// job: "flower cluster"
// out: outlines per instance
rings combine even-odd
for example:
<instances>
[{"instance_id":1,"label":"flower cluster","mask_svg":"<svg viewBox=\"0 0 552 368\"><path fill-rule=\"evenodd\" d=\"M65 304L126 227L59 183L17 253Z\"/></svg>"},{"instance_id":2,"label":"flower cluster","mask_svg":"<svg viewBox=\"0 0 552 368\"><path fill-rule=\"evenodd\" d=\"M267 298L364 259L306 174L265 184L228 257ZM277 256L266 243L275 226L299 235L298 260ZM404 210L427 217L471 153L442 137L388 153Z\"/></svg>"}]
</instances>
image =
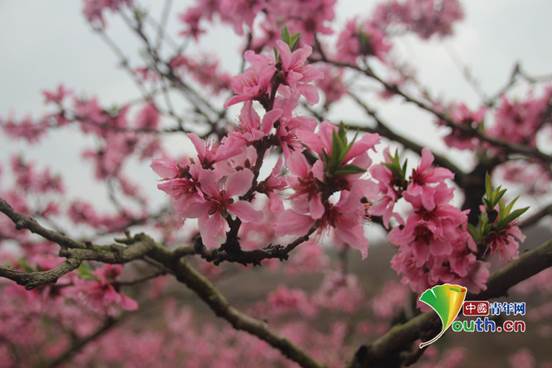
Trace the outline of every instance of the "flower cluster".
<instances>
[{"instance_id":1,"label":"flower cluster","mask_svg":"<svg viewBox=\"0 0 552 368\"><path fill-rule=\"evenodd\" d=\"M359 57L368 57L372 56L384 61L385 58L391 47L390 43L388 42L384 33L369 21L359 22L356 18L348 21L345 27L338 37L336 47L337 51L336 58L344 62L355 63Z\"/></svg>"},{"instance_id":2,"label":"flower cluster","mask_svg":"<svg viewBox=\"0 0 552 368\"><path fill-rule=\"evenodd\" d=\"M286 25L293 32L301 33L304 42L312 45L315 34L331 34L332 30L327 23L333 20L335 14L334 9L336 0L311 0L298 2L291 0L221 0L211 1L199 0L196 4L185 11L180 18L185 27L181 34L185 36L192 36L197 39L205 32L201 25L203 20L212 21L217 16L223 22L232 26L237 35L242 35L246 27L254 37L251 43L255 48L261 48L266 45L271 46L278 38L280 29ZM256 29L255 24L258 18L262 18L261 26Z\"/></svg>"},{"instance_id":3,"label":"flower cluster","mask_svg":"<svg viewBox=\"0 0 552 368\"><path fill-rule=\"evenodd\" d=\"M460 2L456 0L393 0L380 3L376 8L373 15L373 21L380 29L395 28L402 28L415 33L423 39L427 39L435 35L441 37L449 36L453 32L453 24L463 19L464 15Z\"/></svg>"},{"instance_id":4,"label":"flower cluster","mask_svg":"<svg viewBox=\"0 0 552 368\"><path fill-rule=\"evenodd\" d=\"M197 157L174 161L166 159L154 161L153 168L164 180L158 187L173 197L178 213L185 218L197 218L202 241L209 248L216 248L227 241L227 233L241 225L260 234L267 228L260 224L276 219L275 234L268 230L264 238L269 241L271 236L304 235L316 227L320 234L324 229L331 230L336 241L359 249L365 257L368 243L364 235L365 202L374 195L375 184L360 178L372 163L367 153L380 139L376 134L366 134L349 142L345 130L327 122L318 125L314 119L293 115L301 95L310 103L318 101L318 93L314 82L321 77L320 71L305 63L312 50L307 46L296 48L298 37L285 31L283 40L276 41L276 58L247 51L244 58L251 64L242 74L234 77L231 84L235 95L227 101L226 106L243 102L239 126L219 143L207 143L195 134L188 134L197 151ZM266 154L274 147L280 147L290 174L286 177L281 177L282 157L265 180L259 181L259 173ZM271 203L269 209L272 214L263 216L255 207L254 201L262 194ZM291 208L285 209L280 194L290 188ZM265 110L264 117L260 117L254 103L259 103Z\"/></svg>"},{"instance_id":5,"label":"flower cluster","mask_svg":"<svg viewBox=\"0 0 552 368\"><path fill-rule=\"evenodd\" d=\"M486 265L477 259L477 247L468 230L467 214L450 204L453 197L453 189L446 184L445 180L454 177L450 171L432 166L433 156L429 151L424 149L419 166L413 171L402 197L412 206L412 212L402 224L391 231L388 239L399 248L391 262L392 266L414 290L421 291L433 285L446 282L460 283L467 286L475 292L484 288L489 272Z\"/></svg>"},{"instance_id":6,"label":"flower cluster","mask_svg":"<svg viewBox=\"0 0 552 368\"><path fill-rule=\"evenodd\" d=\"M480 108L476 111L471 111L465 104L461 103L453 105L448 108L448 113L455 124L465 126L475 130L482 130L486 112L484 107ZM466 133L459 129L452 128L450 132L443 138L446 144L452 147L463 150L474 149L481 147L481 142L474 134ZM445 123L441 121L437 121L437 124L441 125L445 125Z\"/></svg>"}]
</instances>

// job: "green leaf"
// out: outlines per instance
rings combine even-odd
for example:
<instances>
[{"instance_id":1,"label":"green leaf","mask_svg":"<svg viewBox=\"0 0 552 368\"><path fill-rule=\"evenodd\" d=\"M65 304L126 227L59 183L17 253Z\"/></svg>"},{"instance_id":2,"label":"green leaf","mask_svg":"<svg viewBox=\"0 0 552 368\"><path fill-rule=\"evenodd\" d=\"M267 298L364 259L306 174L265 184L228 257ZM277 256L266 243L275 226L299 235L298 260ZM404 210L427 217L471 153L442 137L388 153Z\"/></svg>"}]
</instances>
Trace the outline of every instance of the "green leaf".
<instances>
[{"instance_id":1,"label":"green leaf","mask_svg":"<svg viewBox=\"0 0 552 368\"><path fill-rule=\"evenodd\" d=\"M296 46L297 46L300 39L300 33L290 34L288 29L285 25L281 31L281 38L289 47L291 51L295 50Z\"/></svg>"},{"instance_id":2,"label":"green leaf","mask_svg":"<svg viewBox=\"0 0 552 368\"><path fill-rule=\"evenodd\" d=\"M339 168L335 171L336 176L337 175L346 175L364 173L366 170L354 165L350 164Z\"/></svg>"},{"instance_id":3,"label":"green leaf","mask_svg":"<svg viewBox=\"0 0 552 368\"><path fill-rule=\"evenodd\" d=\"M516 209L506 216L503 220L507 226L507 224L508 224L522 215L529 209L529 207L525 207L525 208Z\"/></svg>"},{"instance_id":4,"label":"green leaf","mask_svg":"<svg viewBox=\"0 0 552 368\"><path fill-rule=\"evenodd\" d=\"M476 243L480 241L481 238L479 228L475 226L472 224L468 224L468 230L470 234Z\"/></svg>"},{"instance_id":5,"label":"green leaf","mask_svg":"<svg viewBox=\"0 0 552 368\"><path fill-rule=\"evenodd\" d=\"M77 270L78 273L80 278L86 280L95 280L96 278L91 267L88 263L81 263L81 264Z\"/></svg>"},{"instance_id":6,"label":"green leaf","mask_svg":"<svg viewBox=\"0 0 552 368\"><path fill-rule=\"evenodd\" d=\"M23 270L23 271L27 272L31 272L35 271L30 265L27 261L26 259L22 258L18 260L19 267L20 266Z\"/></svg>"},{"instance_id":7,"label":"green leaf","mask_svg":"<svg viewBox=\"0 0 552 368\"><path fill-rule=\"evenodd\" d=\"M281 31L281 39L289 45L290 37L289 31L287 27L288 26L284 26Z\"/></svg>"}]
</instances>

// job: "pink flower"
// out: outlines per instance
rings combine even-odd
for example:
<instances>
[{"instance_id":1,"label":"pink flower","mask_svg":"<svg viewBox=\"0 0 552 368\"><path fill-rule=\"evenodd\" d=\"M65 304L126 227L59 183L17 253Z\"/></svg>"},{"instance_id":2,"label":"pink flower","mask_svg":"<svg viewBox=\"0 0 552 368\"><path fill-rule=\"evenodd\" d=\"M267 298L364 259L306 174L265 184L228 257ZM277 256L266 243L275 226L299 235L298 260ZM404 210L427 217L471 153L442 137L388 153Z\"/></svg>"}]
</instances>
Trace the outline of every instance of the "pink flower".
<instances>
[{"instance_id":1,"label":"pink flower","mask_svg":"<svg viewBox=\"0 0 552 368\"><path fill-rule=\"evenodd\" d=\"M134 0L84 0L83 12L87 20L91 23L98 24L101 26L105 26L104 12L107 10L111 10L113 12L119 11L121 7L126 6L130 6Z\"/></svg>"},{"instance_id":2,"label":"pink flower","mask_svg":"<svg viewBox=\"0 0 552 368\"><path fill-rule=\"evenodd\" d=\"M149 129L153 130L157 128L159 124L160 117L159 116L159 112L157 108L153 103L150 102L145 104L139 112L136 118L135 123L136 127L140 129Z\"/></svg>"},{"instance_id":3,"label":"pink flower","mask_svg":"<svg viewBox=\"0 0 552 368\"><path fill-rule=\"evenodd\" d=\"M370 22L365 22L359 25L357 19L353 18L347 22L345 28L339 35L337 41L337 59L349 63L355 64L359 56L375 56L383 62L391 46L385 38L384 34L377 28L373 26Z\"/></svg>"},{"instance_id":4,"label":"pink flower","mask_svg":"<svg viewBox=\"0 0 552 368\"><path fill-rule=\"evenodd\" d=\"M310 198L308 204L308 208L298 208L305 206L298 205L297 208L289 209L282 212L276 225L276 232L282 235L288 235L292 234L303 235L318 221L313 217L318 217L319 233L325 230L332 230L333 236L336 243L340 245L347 245L360 251L363 258L367 257L368 243L364 233L363 222L365 218L365 212L362 200L364 198L373 198L375 188L370 182L366 181L358 180L350 191L341 191L340 198L336 204L327 203L321 208L317 198Z\"/></svg>"},{"instance_id":5,"label":"pink flower","mask_svg":"<svg viewBox=\"0 0 552 368\"><path fill-rule=\"evenodd\" d=\"M327 110L330 105L340 100L347 92L347 88L344 83L343 78L343 69L334 68L328 65L325 65L320 68L324 76L316 82L317 86L323 93L325 97L324 102L324 106Z\"/></svg>"},{"instance_id":6,"label":"pink flower","mask_svg":"<svg viewBox=\"0 0 552 368\"><path fill-rule=\"evenodd\" d=\"M275 122L282 116L282 110L276 108L264 114L262 121L253 107L252 101L246 101L243 106L240 115L240 119L239 134L248 144L259 140L268 135L268 134L272 129Z\"/></svg>"},{"instance_id":7,"label":"pink flower","mask_svg":"<svg viewBox=\"0 0 552 368\"><path fill-rule=\"evenodd\" d=\"M522 349L511 355L510 354L509 361L511 368L532 368L536 367L536 362L534 357L532 353L527 349Z\"/></svg>"},{"instance_id":8,"label":"pink flower","mask_svg":"<svg viewBox=\"0 0 552 368\"><path fill-rule=\"evenodd\" d=\"M297 289L289 289L284 286L280 286L267 296L267 303L270 308L268 312L271 315L277 316L291 312L297 312L306 317L313 317L317 312L316 307L312 304L303 290Z\"/></svg>"},{"instance_id":9,"label":"pink flower","mask_svg":"<svg viewBox=\"0 0 552 368\"><path fill-rule=\"evenodd\" d=\"M138 303L123 293L118 292L115 288L113 284L122 272L123 266L119 265L104 265L94 271L94 275L97 279L92 281L76 278L74 286L69 287L63 290L64 294L69 297L81 298L81 302L86 306L98 311L102 311L111 315L115 314L118 308L129 311L138 310Z\"/></svg>"},{"instance_id":10,"label":"pink flower","mask_svg":"<svg viewBox=\"0 0 552 368\"><path fill-rule=\"evenodd\" d=\"M306 98L309 103L313 104L318 101L318 91L316 87L312 82L322 78L323 74L317 67L310 65L305 65L312 52L312 48L308 46L301 47L292 52L287 44L280 40L276 40L276 47L279 52L281 63L281 69L283 76L283 83L287 85L292 89L296 89Z\"/></svg>"},{"instance_id":11,"label":"pink flower","mask_svg":"<svg viewBox=\"0 0 552 368\"><path fill-rule=\"evenodd\" d=\"M226 102L224 106L228 107L237 103L245 101L250 101L261 98L271 93L271 84L272 78L276 70L275 64L273 59L267 56L256 54L253 51L249 50L244 53L244 59L249 62L250 66L243 73L232 78L231 87L235 95Z\"/></svg>"},{"instance_id":12,"label":"pink flower","mask_svg":"<svg viewBox=\"0 0 552 368\"><path fill-rule=\"evenodd\" d=\"M358 310L361 305L363 298L363 291L357 277L352 274L343 274L339 272L331 272L326 275L319 289L313 297L314 300L317 305L331 310L342 311L346 313L352 313Z\"/></svg>"},{"instance_id":13,"label":"pink flower","mask_svg":"<svg viewBox=\"0 0 552 368\"><path fill-rule=\"evenodd\" d=\"M477 130L483 122L485 117L486 107L482 107L478 110L473 112L463 103L460 104L449 106L449 113L452 119L457 125L466 126ZM472 134L467 134L458 129L451 129L450 133L444 137L444 141L450 146L460 149L475 149L482 143ZM437 124L444 125L446 124L442 121L438 121Z\"/></svg>"},{"instance_id":14,"label":"pink flower","mask_svg":"<svg viewBox=\"0 0 552 368\"><path fill-rule=\"evenodd\" d=\"M492 233L488 239L486 239L487 243L492 254L498 254L501 260L504 262L510 261L518 255L519 249L519 243L525 241L525 236L521 231L517 223L513 222L506 225L508 226L497 233Z\"/></svg>"},{"instance_id":15,"label":"pink flower","mask_svg":"<svg viewBox=\"0 0 552 368\"><path fill-rule=\"evenodd\" d=\"M233 174L225 178L225 180L220 180L215 172L204 170L201 171L199 179L202 191L205 198L204 202L199 202L197 208L197 213L199 228L203 243L209 248L213 248L217 247L224 242L228 228L226 217L228 213L235 215L243 222L251 222L257 220L260 216L260 212L255 210L249 202L233 198L244 195L250 189L253 179L253 174L249 169L244 169Z\"/></svg>"},{"instance_id":16,"label":"pink flower","mask_svg":"<svg viewBox=\"0 0 552 368\"><path fill-rule=\"evenodd\" d=\"M300 208L304 213L308 212L313 219L320 219L324 213L324 207L321 201L321 184L324 180L323 163L318 159L311 168L303 153L293 153L288 160L288 165L292 175L288 180L288 185L294 190L294 194L289 198L293 200L294 208Z\"/></svg>"},{"instance_id":17,"label":"pink flower","mask_svg":"<svg viewBox=\"0 0 552 368\"><path fill-rule=\"evenodd\" d=\"M239 154L243 151L243 141L238 137L234 135L225 136L220 143L216 143L213 141L207 142L199 137L194 133L189 133L187 136L192 142L196 150L199 160L204 168L209 168L215 163L228 159Z\"/></svg>"},{"instance_id":18,"label":"pink flower","mask_svg":"<svg viewBox=\"0 0 552 368\"><path fill-rule=\"evenodd\" d=\"M328 122L324 122L319 125L318 134L308 130L298 130L296 133L297 136L309 149L318 154L319 157L323 157L323 155L331 156L333 148L333 135L339 129L335 125ZM366 170L372 164L367 152L371 149L375 151L375 145L379 142L380 138L378 134L365 133L361 138L354 141L347 153L342 160L340 164L352 164Z\"/></svg>"},{"instance_id":19,"label":"pink flower","mask_svg":"<svg viewBox=\"0 0 552 368\"><path fill-rule=\"evenodd\" d=\"M381 216L385 227L388 228L390 219L398 216L394 211L394 206L399 197L399 190L395 184L395 179L391 170L382 164L371 166L370 173L374 180L376 180L378 187L378 195L376 200L371 206L369 210L370 215ZM386 155L388 155L388 151L386 151Z\"/></svg>"},{"instance_id":20,"label":"pink flower","mask_svg":"<svg viewBox=\"0 0 552 368\"><path fill-rule=\"evenodd\" d=\"M42 92L46 103L50 103L61 104L64 100L64 99L72 94L71 90L68 89L64 87L65 86L61 84L53 91L46 91L46 90Z\"/></svg>"},{"instance_id":21,"label":"pink flower","mask_svg":"<svg viewBox=\"0 0 552 368\"><path fill-rule=\"evenodd\" d=\"M459 0L404 0L402 1L395 1L383 2L376 7L372 19L373 23L379 28L384 30L390 27L409 30L416 33L420 38L427 39L435 35L441 37L450 36L453 31L453 24L463 19L464 14Z\"/></svg>"},{"instance_id":22,"label":"pink flower","mask_svg":"<svg viewBox=\"0 0 552 368\"><path fill-rule=\"evenodd\" d=\"M422 156L419 165L412 173L410 182L404 194L405 199L411 202L418 201L424 206L426 210L431 211L435 206L434 197L435 199L435 194L440 195L445 195L445 192L441 191L436 193L432 192L431 186L428 184L435 184L443 182L446 179L451 179L455 176L450 171L444 168L434 167L432 165L434 159L432 154L428 149L424 148L422 151Z\"/></svg>"}]
</instances>

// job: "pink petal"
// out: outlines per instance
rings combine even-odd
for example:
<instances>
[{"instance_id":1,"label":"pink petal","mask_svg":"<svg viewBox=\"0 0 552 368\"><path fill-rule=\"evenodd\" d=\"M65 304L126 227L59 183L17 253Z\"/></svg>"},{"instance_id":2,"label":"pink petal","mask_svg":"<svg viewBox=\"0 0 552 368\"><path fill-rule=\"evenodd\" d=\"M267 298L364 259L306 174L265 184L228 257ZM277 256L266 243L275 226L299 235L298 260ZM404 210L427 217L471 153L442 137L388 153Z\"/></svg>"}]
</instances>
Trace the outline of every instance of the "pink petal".
<instances>
[{"instance_id":1,"label":"pink petal","mask_svg":"<svg viewBox=\"0 0 552 368\"><path fill-rule=\"evenodd\" d=\"M157 159L152 161L151 167L156 173L158 175L163 178L173 178L177 176L179 172L178 166L173 160L167 159Z\"/></svg>"},{"instance_id":2,"label":"pink petal","mask_svg":"<svg viewBox=\"0 0 552 368\"><path fill-rule=\"evenodd\" d=\"M244 169L233 174L228 177L226 184L226 192L228 196L240 196L246 193L250 189L254 176L252 172L248 169Z\"/></svg>"},{"instance_id":3,"label":"pink petal","mask_svg":"<svg viewBox=\"0 0 552 368\"><path fill-rule=\"evenodd\" d=\"M281 213L275 226L276 233L280 235L302 235L306 234L314 223L314 221L311 217L304 215L299 214L292 210L286 210Z\"/></svg>"},{"instance_id":4,"label":"pink petal","mask_svg":"<svg viewBox=\"0 0 552 368\"><path fill-rule=\"evenodd\" d=\"M199 229L201 237L203 243L207 248L212 249L216 248L222 244L225 240L226 236L225 230L227 225L225 219L218 213L213 214L215 215L209 216L204 216L199 218L198 221Z\"/></svg>"},{"instance_id":5,"label":"pink petal","mask_svg":"<svg viewBox=\"0 0 552 368\"><path fill-rule=\"evenodd\" d=\"M194 133L188 133L187 135L188 137L192 142L195 148L199 158L202 159L205 157L206 150L205 143L203 140Z\"/></svg>"},{"instance_id":6,"label":"pink petal","mask_svg":"<svg viewBox=\"0 0 552 368\"><path fill-rule=\"evenodd\" d=\"M283 111L280 109L273 109L265 114L262 120L262 128L264 132L269 132L270 130L273 126L276 121L282 116Z\"/></svg>"},{"instance_id":7,"label":"pink petal","mask_svg":"<svg viewBox=\"0 0 552 368\"><path fill-rule=\"evenodd\" d=\"M232 204L227 207L228 211L240 218L244 222L252 222L257 221L262 218L263 212L255 210L250 202L240 200Z\"/></svg>"},{"instance_id":8,"label":"pink petal","mask_svg":"<svg viewBox=\"0 0 552 368\"><path fill-rule=\"evenodd\" d=\"M377 134L364 134L360 140L355 142L345 157L343 162L346 162L364 153L375 146L380 140L380 136Z\"/></svg>"},{"instance_id":9,"label":"pink petal","mask_svg":"<svg viewBox=\"0 0 552 368\"><path fill-rule=\"evenodd\" d=\"M319 196L318 195L312 197L309 202L309 208L311 215L313 219L319 219L324 215L325 209L323 205Z\"/></svg>"},{"instance_id":10,"label":"pink petal","mask_svg":"<svg viewBox=\"0 0 552 368\"><path fill-rule=\"evenodd\" d=\"M288 156L287 163L289 168L292 174L299 177L303 177L307 175L310 169L310 167L306 159L302 153L298 152L293 152Z\"/></svg>"}]
</instances>

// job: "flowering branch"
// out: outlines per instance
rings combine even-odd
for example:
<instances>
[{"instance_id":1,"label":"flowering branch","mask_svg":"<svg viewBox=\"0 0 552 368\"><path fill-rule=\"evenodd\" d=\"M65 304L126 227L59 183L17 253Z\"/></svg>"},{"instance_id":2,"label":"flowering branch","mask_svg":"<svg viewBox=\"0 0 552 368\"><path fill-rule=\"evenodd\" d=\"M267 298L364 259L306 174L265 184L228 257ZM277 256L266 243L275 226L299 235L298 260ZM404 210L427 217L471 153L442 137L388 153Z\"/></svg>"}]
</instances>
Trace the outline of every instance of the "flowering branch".
<instances>
[{"instance_id":1,"label":"flowering branch","mask_svg":"<svg viewBox=\"0 0 552 368\"><path fill-rule=\"evenodd\" d=\"M0 199L0 211L10 217L15 223L20 222L19 228L26 228L63 247L67 244L73 244L71 248L63 249L59 254L69 258L59 269L36 273L15 273L6 269L0 272L0 277L6 277L30 285L37 286L42 285L46 282L55 282L57 278L77 268L81 261L85 260L116 264L126 263L136 259L148 257L156 261L194 292L211 308L216 315L226 320L236 329L245 331L265 341L291 360L306 368L319 368L323 366L306 354L287 339L280 336L268 328L265 322L253 318L231 306L223 295L203 276L192 268L176 251L172 252L155 243L148 235L141 234L125 239L118 239L118 243L125 243L126 247L116 244L105 246L81 243L70 238L63 234L48 230L32 219L15 212L4 200ZM288 246L290 250L297 245L293 243ZM106 332L101 328L99 334ZM72 351L66 354L74 355Z\"/></svg>"}]
</instances>

